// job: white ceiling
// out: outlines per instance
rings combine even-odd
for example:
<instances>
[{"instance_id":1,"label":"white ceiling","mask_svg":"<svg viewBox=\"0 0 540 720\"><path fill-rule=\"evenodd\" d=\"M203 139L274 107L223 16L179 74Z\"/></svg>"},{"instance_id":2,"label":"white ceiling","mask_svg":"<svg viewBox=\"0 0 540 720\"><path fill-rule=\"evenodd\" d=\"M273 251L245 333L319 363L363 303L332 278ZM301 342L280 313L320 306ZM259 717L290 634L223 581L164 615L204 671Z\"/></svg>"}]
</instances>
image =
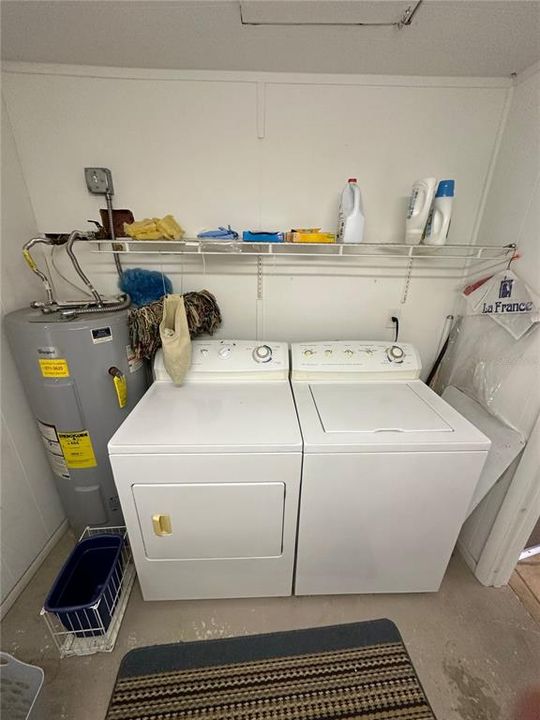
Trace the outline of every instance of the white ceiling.
<instances>
[{"instance_id":1,"label":"white ceiling","mask_svg":"<svg viewBox=\"0 0 540 720\"><path fill-rule=\"evenodd\" d=\"M16 61L171 69L199 69L458 76L506 76L523 70L540 59L540 3L535 0L496 2L489 0L424 0L410 26L400 30L394 27L245 25L240 20L240 2L203 0L167 2L159 0L3 0L1 4L2 26L2 59ZM353 22L399 19L401 9L410 2L349 0L312 1L308 0L251 0L242 3L244 18L261 22Z\"/></svg>"}]
</instances>

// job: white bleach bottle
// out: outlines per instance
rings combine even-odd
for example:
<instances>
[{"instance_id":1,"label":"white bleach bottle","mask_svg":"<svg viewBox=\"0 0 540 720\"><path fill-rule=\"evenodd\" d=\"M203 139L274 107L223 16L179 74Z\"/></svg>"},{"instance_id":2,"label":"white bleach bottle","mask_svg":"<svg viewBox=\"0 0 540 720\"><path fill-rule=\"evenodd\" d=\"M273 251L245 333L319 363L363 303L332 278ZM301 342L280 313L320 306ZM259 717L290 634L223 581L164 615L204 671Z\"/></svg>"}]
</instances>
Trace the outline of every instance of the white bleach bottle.
<instances>
[{"instance_id":1,"label":"white bleach bottle","mask_svg":"<svg viewBox=\"0 0 540 720\"><path fill-rule=\"evenodd\" d=\"M454 195L455 184L454 180L443 180L439 182L437 190L425 229L423 243L427 245L441 246L446 243L450 225Z\"/></svg>"},{"instance_id":2,"label":"white bleach bottle","mask_svg":"<svg viewBox=\"0 0 540 720\"><path fill-rule=\"evenodd\" d=\"M406 243L410 245L416 245L420 243L425 229L437 185L437 178L430 177L418 180L413 185L410 196L406 222Z\"/></svg>"},{"instance_id":3,"label":"white bleach bottle","mask_svg":"<svg viewBox=\"0 0 540 720\"><path fill-rule=\"evenodd\" d=\"M362 243L363 237L365 220L362 201L361 192L356 178L349 178L346 186L342 191L338 217L337 242L346 243Z\"/></svg>"}]
</instances>

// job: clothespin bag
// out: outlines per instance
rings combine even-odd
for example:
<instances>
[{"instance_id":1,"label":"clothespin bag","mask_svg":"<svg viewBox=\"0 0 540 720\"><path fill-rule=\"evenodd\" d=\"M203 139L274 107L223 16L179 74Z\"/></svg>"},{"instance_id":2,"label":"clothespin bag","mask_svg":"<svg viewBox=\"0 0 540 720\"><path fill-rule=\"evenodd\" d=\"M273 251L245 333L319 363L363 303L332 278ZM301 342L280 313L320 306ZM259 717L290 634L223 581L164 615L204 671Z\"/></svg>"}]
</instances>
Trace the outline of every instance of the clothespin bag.
<instances>
[{"instance_id":1,"label":"clothespin bag","mask_svg":"<svg viewBox=\"0 0 540 720\"><path fill-rule=\"evenodd\" d=\"M176 386L182 384L184 377L191 364L191 343L183 296L176 294L165 295L163 302L163 314L159 329L163 352L164 366Z\"/></svg>"}]
</instances>

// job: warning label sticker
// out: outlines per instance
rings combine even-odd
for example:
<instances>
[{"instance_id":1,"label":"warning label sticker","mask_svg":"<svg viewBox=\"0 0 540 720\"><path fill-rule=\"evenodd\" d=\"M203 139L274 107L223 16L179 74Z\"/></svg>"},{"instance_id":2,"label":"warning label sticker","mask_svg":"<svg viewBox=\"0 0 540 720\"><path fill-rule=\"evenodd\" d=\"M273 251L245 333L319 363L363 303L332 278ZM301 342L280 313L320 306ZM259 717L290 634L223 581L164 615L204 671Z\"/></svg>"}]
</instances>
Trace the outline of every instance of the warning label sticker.
<instances>
[{"instance_id":1,"label":"warning label sticker","mask_svg":"<svg viewBox=\"0 0 540 720\"><path fill-rule=\"evenodd\" d=\"M46 450L50 466L56 476L66 479L70 479L70 474L64 457L55 426L38 420L37 422L39 431Z\"/></svg>"},{"instance_id":2,"label":"warning label sticker","mask_svg":"<svg viewBox=\"0 0 540 720\"><path fill-rule=\"evenodd\" d=\"M77 469L95 467L97 464L91 439L87 430L72 432L58 432L59 440L63 453L68 468Z\"/></svg>"},{"instance_id":3,"label":"warning label sticker","mask_svg":"<svg viewBox=\"0 0 540 720\"><path fill-rule=\"evenodd\" d=\"M133 349L130 345L126 345L126 352L128 363L130 373L134 373L142 367L143 363L143 359L139 359L137 358Z\"/></svg>"},{"instance_id":4,"label":"warning label sticker","mask_svg":"<svg viewBox=\"0 0 540 720\"><path fill-rule=\"evenodd\" d=\"M61 377L65 378L70 376L67 360L62 358L56 358L52 359L48 358L41 358L38 360L41 371L43 377Z\"/></svg>"}]
</instances>

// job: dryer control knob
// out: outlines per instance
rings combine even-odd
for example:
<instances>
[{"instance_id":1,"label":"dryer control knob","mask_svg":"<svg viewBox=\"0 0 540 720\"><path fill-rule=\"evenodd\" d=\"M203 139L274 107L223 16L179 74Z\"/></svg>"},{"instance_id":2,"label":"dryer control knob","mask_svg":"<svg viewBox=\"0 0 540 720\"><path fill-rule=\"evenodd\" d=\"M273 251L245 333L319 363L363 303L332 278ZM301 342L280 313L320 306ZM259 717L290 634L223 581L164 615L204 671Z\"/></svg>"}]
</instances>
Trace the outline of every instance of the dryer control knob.
<instances>
[{"instance_id":1,"label":"dryer control knob","mask_svg":"<svg viewBox=\"0 0 540 720\"><path fill-rule=\"evenodd\" d=\"M391 345L386 351L387 357L390 362L401 363L403 361L405 354L403 350L400 346L396 345Z\"/></svg>"},{"instance_id":2,"label":"dryer control knob","mask_svg":"<svg viewBox=\"0 0 540 720\"><path fill-rule=\"evenodd\" d=\"M261 363L268 362L272 359L272 350L270 346L266 345L260 345L255 348L252 353L253 359L257 362Z\"/></svg>"},{"instance_id":3,"label":"dryer control knob","mask_svg":"<svg viewBox=\"0 0 540 720\"><path fill-rule=\"evenodd\" d=\"M228 358L231 354L231 348L227 346L223 346L219 351L218 354L220 358L224 359Z\"/></svg>"}]
</instances>

